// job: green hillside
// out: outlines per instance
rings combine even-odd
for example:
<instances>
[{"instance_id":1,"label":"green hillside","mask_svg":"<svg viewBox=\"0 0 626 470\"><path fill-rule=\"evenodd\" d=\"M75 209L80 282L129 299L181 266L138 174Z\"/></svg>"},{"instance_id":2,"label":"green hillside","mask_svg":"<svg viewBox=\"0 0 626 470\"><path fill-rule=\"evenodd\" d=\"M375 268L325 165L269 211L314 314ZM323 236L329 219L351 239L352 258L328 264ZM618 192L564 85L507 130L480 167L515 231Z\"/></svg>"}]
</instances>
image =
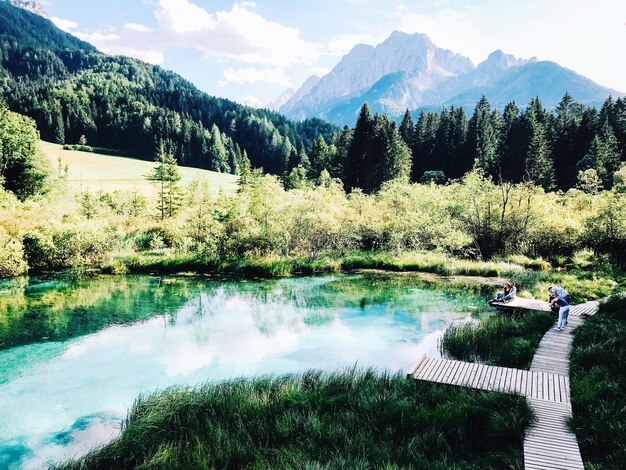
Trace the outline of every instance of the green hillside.
<instances>
[{"instance_id":1,"label":"green hillside","mask_svg":"<svg viewBox=\"0 0 626 470\"><path fill-rule=\"evenodd\" d=\"M89 145L120 150L151 161L161 143L175 156L179 164L235 174L245 150L254 167L263 167L265 171L280 174L286 170L288 163L301 147L310 150L315 139L322 134L328 141L337 128L318 119L293 122L274 112L246 107L228 100L209 96L178 75L141 61L121 56L109 56L98 52L91 46L59 30L50 21L6 3L0 3L0 93L11 110L34 118L43 140L61 143L77 144L83 135Z\"/></svg>"},{"instance_id":2,"label":"green hillside","mask_svg":"<svg viewBox=\"0 0 626 470\"><path fill-rule=\"evenodd\" d=\"M140 189L143 195L156 194L156 190L152 184L146 180L145 176L152 171L155 163L137 159L86 152L64 150L61 145L40 141L40 148L55 169L59 166L59 158L62 166L67 165L68 172L67 177L71 187L76 190L105 191ZM181 185L185 186L194 180L203 180L208 182L210 191L216 194L220 189L230 193L236 191L238 178L234 175L219 173L201 169L181 166L179 169L182 177Z\"/></svg>"}]
</instances>

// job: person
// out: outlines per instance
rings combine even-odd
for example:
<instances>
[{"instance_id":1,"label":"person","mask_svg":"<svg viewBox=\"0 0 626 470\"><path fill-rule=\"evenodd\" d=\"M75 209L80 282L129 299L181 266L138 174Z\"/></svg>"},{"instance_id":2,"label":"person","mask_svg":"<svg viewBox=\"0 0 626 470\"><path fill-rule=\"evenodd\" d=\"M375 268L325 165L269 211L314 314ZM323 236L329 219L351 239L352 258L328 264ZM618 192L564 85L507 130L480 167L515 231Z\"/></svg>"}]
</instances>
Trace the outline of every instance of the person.
<instances>
[{"instance_id":1,"label":"person","mask_svg":"<svg viewBox=\"0 0 626 470\"><path fill-rule=\"evenodd\" d=\"M496 293L496 298L492 301L504 302L508 302L514 299L516 295L516 288L513 282L507 281L503 287L503 292Z\"/></svg>"},{"instance_id":2,"label":"person","mask_svg":"<svg viewBox=\"0 0 626 470\"><path fill-rule=\"evenodd\" d=\"M554 330L563 331L568 322L567 320L570 310L571 295L564 289L557 286L553 286L548 289L550 296L549 306L553 309L558 305L558 323Z\"/></svg>"}]
</instances>

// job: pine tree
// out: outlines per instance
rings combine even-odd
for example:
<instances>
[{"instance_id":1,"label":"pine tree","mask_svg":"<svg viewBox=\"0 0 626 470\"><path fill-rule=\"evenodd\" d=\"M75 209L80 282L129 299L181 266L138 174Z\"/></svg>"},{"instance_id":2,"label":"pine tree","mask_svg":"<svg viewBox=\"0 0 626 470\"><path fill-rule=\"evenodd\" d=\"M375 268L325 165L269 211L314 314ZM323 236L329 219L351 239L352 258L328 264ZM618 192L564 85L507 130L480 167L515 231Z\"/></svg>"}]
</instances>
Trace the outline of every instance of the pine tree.
<instances>
[{"instance_id":1,"label":"pine tree","mask_svg":"<svg viewBox=\"0 0 626 470\"><path fill-rule=\"evenodd\" d=\"M411 114L407 108L401 122L399 129L400 135L410 150L414 147L415 134L415 128L413 120Z\"/></svg>"},{"instance_id":2,"label":"pine tree","mask_svg":"<svg viewBox=\"0 0 626 470\"><path fill-rule=\"evenodd\" d=\"M618 144L607 118L600 133L594 137L588 152L577 165L577 170L582 171L589 169L594 169L606 188L610 188L613 182L613 175L619 168L620 164Z\"/></svg>"},{"instance_id":3,"label":"pine tree","mask_svg":"<svg viewBox=\"0 0 626 470\"><path fill-rule=\"evenodd\" d=\"M239 169L239 186L242 187L246 186L250 181L251 171L252 173L251 163L249 159L245 148L242 155L241 163Z\"/></svg>"},{"instance_id":4,"label":"pine tree","mask_svg":"<svg viewBox=\"0 0 626 470\"><path fill-rule=\"evenodd\" d=\"M415 125L414 139L416 144L412 150L412 172L411 181L419 181L424 172L438 169L439 162L435 160L434 156L437 140L437 132L439 127L440 119L439 114L435 112L421 112Z\"/></svg>"},{"instance_id":5,"label":"pine tree","mask_svg":"<svg viewBox=\"0 0 626 470\"><path fill-rule=\"evenodd\" d=\"M502 120L500 115L496 110L492 110L488 101L484 95L475 108L474 113L469 122L468 139L468 149L469 155L473 154L475 166L479 168L486 174L496 177L500 177L501 171L501 165L500 156L498 152L500 145L500 130L502 126Z\"/></svg>"},{"instance_id":6,"label":"pine tree","mask_svg":"<svg viewBox=\"0 0 626 470\"><path fill-rule=\"evenodd\" d=\"M553 155L553 159L556 170L556 181L557 187L565 188L571 185L575 176L576 163L581 157L580 152L576 148L576 136L578 135L584 107L575 101L569 93L565 94L555 109L556 116L554 122Z\"/></svg>"},{"instance_id":7,"label":"pine tree","mask_svg":"<svg viewBox=\"0 0 626 470\"><path fill-rule=\"evenodd\" d=\"M209 169L218 172L229 172L228 156L226 147L223 142L222 135L217 126L212 124L210 134L211 138L208 151L210 156Z\"/></svg>"},{"instance_id":8,"label":"pine tree","mask_svg":"<svg viewBox=\"0 0 626 470\"><path fill-rule=\"evenodd\" d=\"M175 214L180 206L181 195L181 191L178 185L181 177L175 158L170 153L166 152L164 144L161 143L155 159L156 164L154 169L146 178L157 186L158 194L157 211L158 209L162 221L166 216L171 217Z\"/></svg>"},{"instance_id":9,"label":"pine tree","mask_svg":"<svg viewBox=\"0 0 626 470\"><path fill-rule=\"evenodd\" d=\"M532 123L532 134L526 158L525 169L526 180L531 181L547 190L553 189L554 184L554 171L550 155L548 143L545 130L542 124L538 123Z\"/></svg>"},{"instance_id":10,"label":"pine tree","mask_svg":"<svg viewBox=\"0 0 626 470\"><path fill-rule=\"evenodd\" d=\"M402 138L395 123L385 116L376 115L374 119L374 129L365 164L367 170L364 174L362 188L364 192L369 193L379 190L384 182L395 180L408 182L411 168L411 155L408 147Z\"/></svg>"},{"instance_id":11,"label":"pine tree","mask_svg":"<svg viewBox=\"0 0 626 470\"><path fill-rule=\"evenodd\" d=\"M311 178L317 178L324 169L327 169L330 163L330 155L329 148L323 136L320 135L314 142L310 157L311 163Z\"/></svg>"},{"instance_id":12,"label":"pine tree","mask_svg":"<svg viewBox=\"0 0 626 470\"><path fill-rule=\"evenodd\" d=\"M374 120L371 114L368 104L365 102L360 111L354 131L352 141L347 156L346 163L344 169L344 184L347 191L351 191L355 188L363 188L364 172L368 171L365 166L369 156L369 150L374 128Z\"/></svg>"}]
</instances>

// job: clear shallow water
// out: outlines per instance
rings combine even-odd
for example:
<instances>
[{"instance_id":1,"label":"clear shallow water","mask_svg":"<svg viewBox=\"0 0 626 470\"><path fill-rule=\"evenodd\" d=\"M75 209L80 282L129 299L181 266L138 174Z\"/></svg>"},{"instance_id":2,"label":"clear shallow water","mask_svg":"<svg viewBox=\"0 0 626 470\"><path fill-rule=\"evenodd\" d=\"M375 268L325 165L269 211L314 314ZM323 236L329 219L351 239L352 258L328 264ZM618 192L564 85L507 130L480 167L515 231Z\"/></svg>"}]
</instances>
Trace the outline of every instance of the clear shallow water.
<instances>
[{"instance_id":1,"label":"clear shallow water","mask_svg":"<svg viewBox=\"0 0 626 470\"><path fill-rule=\"evenodd\" d=\"M484 304L481 296L471 291L437 289L422 285L415 277L387 275L342 275L269 281L223 281L192 278L118 277L98 277L90 279L38 279L6 286L0 295L0 468L40 468L47 463L75 456L116 436L128 408L140 393L147 393L176 384L189 384L264 373L283 374L312 368L330 370L356 365L381 369L407 370L422 353L437 354L437 339L448 324L468 316L469 307Z\"/></svg>"}]
</instances>

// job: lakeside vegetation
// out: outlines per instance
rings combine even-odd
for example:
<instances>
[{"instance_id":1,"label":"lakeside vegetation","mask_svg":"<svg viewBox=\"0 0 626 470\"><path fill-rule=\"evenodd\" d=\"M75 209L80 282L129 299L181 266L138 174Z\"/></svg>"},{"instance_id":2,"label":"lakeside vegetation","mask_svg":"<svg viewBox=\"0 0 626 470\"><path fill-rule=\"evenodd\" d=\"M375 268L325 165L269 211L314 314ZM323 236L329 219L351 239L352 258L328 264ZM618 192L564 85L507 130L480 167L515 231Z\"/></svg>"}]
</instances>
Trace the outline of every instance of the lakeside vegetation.
<instances>
[{"instance_id":1,"label":"lakeside vegetation","mask_svg":"<svg viewBox=\"0 0 626 470\"><path fill-rule=\"evenodd\" d=\"M591 469L621 469L626 467L626 409L625 405L626 389L626 370L624 366L626 359L626 299L621 295L601 305L599 312L588 319L574 331L574 339L572 347L570 369L573 417L570 422L579 442L583 459Z\"/></svg>"},{"instance_id":2,"label":"lakeside vegetation","mask_svg":"<svg viewBox=\"0 0 626 470\"><path fill-rule=\"evenodd\" d=\"M419 382L400 375L353 369L329 374L312 371L293 376L238 379L220 383L207 383L193 388L174 387L159 393L139 398L130 411L121 436L106 446L75 461L58 465L58 469L153 468L185 469L190 468L415 468L452 469L521 468L523 434L534 418L525 399L521 397Z\"/></svg>"},{"instance_id":3,"label":"lakeside vegetation","mask_svg":"<svg viewBox=\"0 0 626 470\"><path fill-rule=\"evenodd\" d=\"M443 354L453 359L528 370L538 345L545 333L554 323L554 315L546 312L530 312L514 318L511 314L490 316L473 323L454 324L447 328L442 338L440 348Z\"/></svg>"}]
</instances>

